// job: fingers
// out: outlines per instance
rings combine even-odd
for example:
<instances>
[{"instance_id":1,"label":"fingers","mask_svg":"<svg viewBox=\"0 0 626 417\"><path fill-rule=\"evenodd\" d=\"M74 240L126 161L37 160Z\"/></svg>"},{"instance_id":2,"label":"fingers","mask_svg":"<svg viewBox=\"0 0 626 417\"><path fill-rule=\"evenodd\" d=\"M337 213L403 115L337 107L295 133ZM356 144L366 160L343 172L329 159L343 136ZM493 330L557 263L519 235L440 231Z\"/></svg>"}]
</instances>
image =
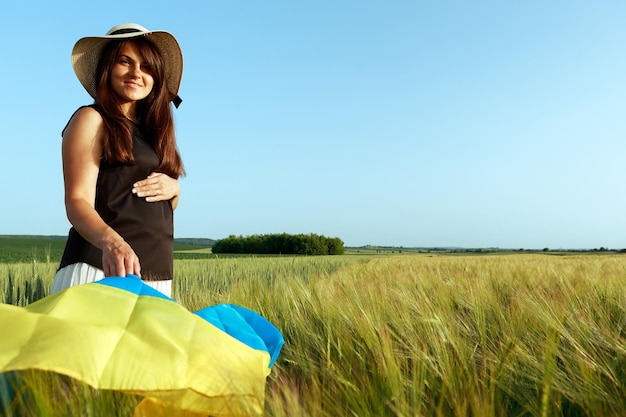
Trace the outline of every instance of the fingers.
<instances>
[{"instance_id":1,"label":"fingers","mask_svg":"<svg viewBox=\"0 0 626 417\"><path fill-rule=\"evenodd\" d=\"M116 276L123 277L127 276L126 275L126 269L124 263L121 263L116 266Z\"/></svg>"},{"instance_id":2,"label":"fingers","mask_svg":"<svg viewBox=\"0 0 626 417\"><path fill-rule=\"evenodd\" d=\"M129 274L132 274L141 277L141 267L138 257L130 247L127 245L123 248L116 248L112 250L104 249L102 259L105 276L112 276L125 277Z\"/></svg>"},{"instance_id":3,"label":"fingers","mask_svg":"<svg viewBox=\"0 0 626 417\"><path fill-rule=\"evenodd\" d=\"M117 271L116 273L115 265L111 266L111 265L104 264L103 267L103 269L105 277L118 276Z\"/></svg>"},{"instance_id":4,"label":"fingers","mask_svg":"<svg viewBox=\"0 0 626 417\"><path fill-rule=\"evenodd\" d=\"M133 184L132 193L139 197L145 198L147 202L170 200L178 195L179 191L179 185L177 180L172 178L167 175L160 173L152 173L145 179L137 182Z\"/></svg>"},{"instance_id":5,"label":"fingers","mask_svg":"<svg viewBox=\"0 0 626 417\"><path fill-rule=\"evenodd\" d=\"M119 262L111 265L108 265L104 268L105 276L110 276L125 277L130 274L135 275L138 277L141 277L141 269L140 264L138 258L135 257L134 259L125 258Z\"/></svg>"},{"instance_id":6,"label":"fingers","mask_svg":"<svg viewBox=\"0 0 626 417\"><path fill-rule=\"evenodd\" d=\"M130 272L133 274L139 277L141 277L141 269L140 265L139 260L138 258L135 258L135 260L133 263L133 272Z\"/></svg>"},{"instance_id":7,"label":"fingers","mask_svg":"<svg viewBox=\"0 0 626 417\"><path fill-rule=\"evenodd\" d=\"M161 183L153 178L148 177L146 180L139 181L133 184L132 193L139 197L143 197L147 198L154 197L158 196L162 194L162 187Z\"/></svg>"},{"instance_id":8,"label":"fingers","mask_svg":"<svg viewBox=\"0 0 626 417\"><path fill-rule=\"evenodd\" d=\"M107 277L115 276L118 277L125 277L126 275L126 269L124 263L118 263L112 262L114 263L105 263L103 266L103 270L106 278Z\"/></svg>"},{"instance_id":9,"label":"fingers","mask_svg":"<svg viewBox=\"0 0 626 417\"><path fill-rule=\"evenodd\" d=\"M159 178L162 174L154 173L149 175L146 179L136 182L133 186L132 192L139 197L143 197L147 199L147 200L156 198L163 194L163 187Z\"/></svg>"}]
</instances>

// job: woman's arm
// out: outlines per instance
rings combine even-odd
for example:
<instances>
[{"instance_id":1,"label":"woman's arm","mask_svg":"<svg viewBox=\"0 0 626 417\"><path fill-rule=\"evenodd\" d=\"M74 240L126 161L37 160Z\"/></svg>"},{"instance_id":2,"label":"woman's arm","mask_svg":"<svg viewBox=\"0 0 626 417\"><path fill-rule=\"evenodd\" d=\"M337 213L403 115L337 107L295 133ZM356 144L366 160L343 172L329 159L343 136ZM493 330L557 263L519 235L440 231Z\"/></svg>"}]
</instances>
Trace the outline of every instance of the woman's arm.
<instances>
[{"instance_id":1,"label":"woman's arm","mask_svg":"<svg viewBox=\"0 0 626 417\"><path fill-rule=\"evenodd\" d=\"M76 112L64 132L62 148L63 168L65 187L65 202L67 215L70 222L83 238L103 251L103 269L106 276L125 276L130 273L140 276L140 265L139 260L134 251L122 237L104 222L95 209L96 187L102 152L102 140L104 133L103 121L101 116L94 108L86 107Z\"/></svg>"}]
</instances>

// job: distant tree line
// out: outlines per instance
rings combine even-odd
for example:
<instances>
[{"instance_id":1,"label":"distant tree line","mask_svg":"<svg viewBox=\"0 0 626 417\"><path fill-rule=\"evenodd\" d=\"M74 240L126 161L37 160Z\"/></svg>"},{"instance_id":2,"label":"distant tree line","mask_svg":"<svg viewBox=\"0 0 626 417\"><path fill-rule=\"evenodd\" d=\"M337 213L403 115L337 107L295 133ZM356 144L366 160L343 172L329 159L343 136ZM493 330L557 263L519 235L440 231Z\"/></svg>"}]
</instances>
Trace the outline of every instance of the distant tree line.
<instances>
[{"instance_id":1,"label":"distant tree line","mask_svg":"<svg viewBox=\"0 0 626 417\"><path fill-rule=\"evenodd\" d=\"M261 254L285 254L308 255L339 255L344 254L345 250L343 241L338 238L330 238L315 234L304 234L292 235L284 233L280 234L252 235L247 237L231 235L224 239L219 240L214 243L212 247L212 253Z\"/></svg>"}]
</instances>

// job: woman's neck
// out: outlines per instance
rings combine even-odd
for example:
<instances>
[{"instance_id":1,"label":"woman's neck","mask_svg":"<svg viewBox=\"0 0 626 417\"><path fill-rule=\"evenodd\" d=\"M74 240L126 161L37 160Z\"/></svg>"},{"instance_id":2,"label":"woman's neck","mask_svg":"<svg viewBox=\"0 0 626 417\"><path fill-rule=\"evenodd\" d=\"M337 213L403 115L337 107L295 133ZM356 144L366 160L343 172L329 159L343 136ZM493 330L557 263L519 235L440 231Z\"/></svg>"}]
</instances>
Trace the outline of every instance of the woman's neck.
<instances>
[{"instance_id":1,"label":"woman's neck","mask_svg":"<svg viewBox=\"0 0 626 417\"><path fill-rule=\"evenodd\" d=\"M138 119L136 113L136 102L130 102L126 103L123 103L120 108L123 115L131 121L135 123L138 123Z\"/></svg>"}]
</instances>

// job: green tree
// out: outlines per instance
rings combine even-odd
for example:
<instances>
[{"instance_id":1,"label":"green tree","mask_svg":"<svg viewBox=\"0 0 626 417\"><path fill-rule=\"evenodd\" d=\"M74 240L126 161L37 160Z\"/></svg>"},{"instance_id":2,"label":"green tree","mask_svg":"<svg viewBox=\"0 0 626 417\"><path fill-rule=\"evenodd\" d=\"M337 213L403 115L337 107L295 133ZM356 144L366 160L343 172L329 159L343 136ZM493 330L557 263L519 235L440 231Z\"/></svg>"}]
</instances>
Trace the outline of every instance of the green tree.
<instances>
[{"instance_id":1,"label":"green tree","mask_svg":"<svg viewBox=\"0 0 626 417\"><path fill-rule=\"evenodd\" d=\"M244 237L231 235L227 238L215 242L212 248L213 253L233 253L280 254L315 255L344 254L344 249L343 242L338 238L328 238L324 236L315 234L304 234L292 235L284 233L280 234L256 235Z\"/></svg>"}]
</instances>

